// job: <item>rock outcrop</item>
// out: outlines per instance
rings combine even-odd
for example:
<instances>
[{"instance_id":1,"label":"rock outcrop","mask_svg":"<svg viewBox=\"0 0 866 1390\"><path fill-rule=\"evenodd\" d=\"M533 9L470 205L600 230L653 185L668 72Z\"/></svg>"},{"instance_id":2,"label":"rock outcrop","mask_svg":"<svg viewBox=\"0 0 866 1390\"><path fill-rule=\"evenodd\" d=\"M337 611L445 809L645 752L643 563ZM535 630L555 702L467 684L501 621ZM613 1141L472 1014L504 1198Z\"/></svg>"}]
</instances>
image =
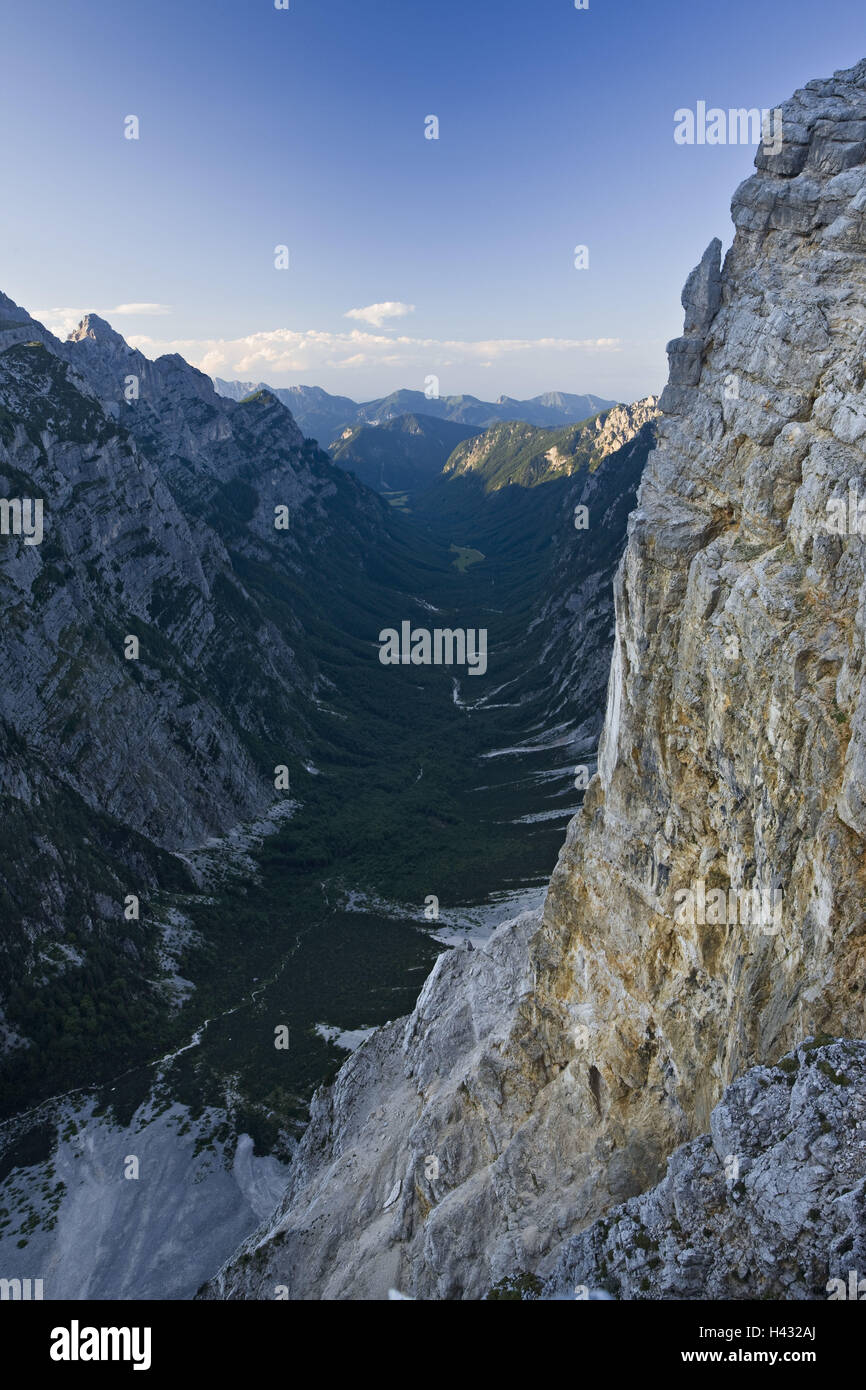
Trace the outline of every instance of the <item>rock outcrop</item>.
<instances>
[{"instance_id":1,"label":"rock outcrop","mask_svg":"<svg viewBox=\"0 0 866 1390\"><path fill-rule=\"evenodd\" d=\"M860 1299L866 1288L857 1289L866 1268L866 1046L861 1042L823 1042L811 1038L772 1067L756 1066L728 1087L711 1115L710 1132L676 1150L658 1187L618 1207L568 1243L541 1297L582 1298L599 1286L621 1299Z\"/></svg>"},{"instance_id":2,"label":"rock outcrop","mask_svg":"<svg viewBox=\"0 0 866 1390\"><path fill-rule=\"evenodd\" d=\"M685 334L671 346L671 377L616 586L617 629L598 769L560 855L543 915L501 928L485 950L440 959L412 1016L374 1035L347 1063L332 1090L319 1094L286 1198L278 1211L207 1288L210 1297L262 1298L284 1285L292 1298L385 1297L389 1285L420 1298L476 1298L513 1272L554 1273L576 1235L608 1210L658 1182L671 1151L706 1131L722 1091L750 1066L771 1064L814 1033L860 1038L864 1032L866 736L864 539L851 524L851 492L866 490L866 64L809 85L784 105L782 150L757 155L757 171L733 197L736 239L720 270L714 242L687 283ZM769 1108L767 1123L785 1125L785 1113Z\"/></svg>"}]
</instances>

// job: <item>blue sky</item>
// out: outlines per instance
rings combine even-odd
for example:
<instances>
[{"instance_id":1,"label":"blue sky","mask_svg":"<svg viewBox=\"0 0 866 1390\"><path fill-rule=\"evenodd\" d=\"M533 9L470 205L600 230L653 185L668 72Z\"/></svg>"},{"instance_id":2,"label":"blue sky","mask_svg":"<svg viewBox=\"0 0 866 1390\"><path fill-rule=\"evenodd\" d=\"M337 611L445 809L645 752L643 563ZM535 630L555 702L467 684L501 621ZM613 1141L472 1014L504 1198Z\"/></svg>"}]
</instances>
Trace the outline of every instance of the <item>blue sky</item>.
<instances>
[{"instance_id":1,"label":"blue sky","mask_svg":"<svg viewBox=\"0 0 866 1390\"><path fill-rule=\"evenodd\" d=\"M861 0L787 0L781 5L695 0L594 0L581 12L568 0L295 0L282 12L269 0L47 0L23 6L4 0L0 9L0 163L4 196L0 235L0 287L59 332L86 310L101 312L150 355L175 349L213 373L286 385L305 381L361 400L438 375L442 393L527 396L550 388L632 399L664 384L664 342L681 330L680 287L712 236L730 243L730 194L752 168L752 146L676 146L673 115L678 107L774 107L803 83L866 57L866 13ZM124 139L124 117L140 118L140 140ZM290 269L274 269L274 247L289 246ZM574 269L575 245L589 246L589 269ZM439 117L439 140L424 139L425 116ZM404 305L400 318L369 307Z\"/></svg>"}]
</instances>

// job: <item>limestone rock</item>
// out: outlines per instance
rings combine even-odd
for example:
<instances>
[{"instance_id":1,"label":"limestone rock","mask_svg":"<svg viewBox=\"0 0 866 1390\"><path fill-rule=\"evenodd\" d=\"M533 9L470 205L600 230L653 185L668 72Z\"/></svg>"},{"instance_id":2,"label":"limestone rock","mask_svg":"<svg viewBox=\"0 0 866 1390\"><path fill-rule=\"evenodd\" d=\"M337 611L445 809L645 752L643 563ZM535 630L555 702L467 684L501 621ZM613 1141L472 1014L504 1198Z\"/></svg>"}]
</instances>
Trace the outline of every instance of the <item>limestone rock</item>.
<instances>
[{"instance_id":1,"label":"limestone rock","mask_svg":"<svg viewBox=\"0 0 866 1390\"><path fill-rule=\"evenodd\" d=\"M541 1297L574 1297L598 1283L623 1299L845 1299L866 1274L866 1043L808 1040L773 1067L754 1067L729 1087L711 1115L710 1132L674 1151L664 1178L656 1188L615 1208L566 1246Z\"/></svg>"}]
</instances>

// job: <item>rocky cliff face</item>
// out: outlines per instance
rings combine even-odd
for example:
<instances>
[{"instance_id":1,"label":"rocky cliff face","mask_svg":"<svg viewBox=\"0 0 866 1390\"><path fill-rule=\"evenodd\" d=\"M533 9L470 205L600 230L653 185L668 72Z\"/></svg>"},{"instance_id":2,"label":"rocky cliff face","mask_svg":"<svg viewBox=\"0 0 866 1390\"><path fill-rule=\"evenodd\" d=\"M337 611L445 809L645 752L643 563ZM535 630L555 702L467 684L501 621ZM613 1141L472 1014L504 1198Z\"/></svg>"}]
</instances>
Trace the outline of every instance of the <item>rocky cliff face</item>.
<instances>
[{"instance_id":1,"label":"rocky cliff face","mask_svg":"<svg viewBox=\"0 0 866 1390\"><path fill-rule=\"evenodd\" d=\"M864 362L866 343L866 62L827 81L812 82L783 107L783 149L764 155L732 201L736 238L722 268L714 242L685 286L685 335L670 346L671 375L616 588L617 629L598 770L562 850L543 914L502 927L483 951L440 958L411 1016L374 1035L347 1063L332 1090L319 1094L285 1201L207 1289L212 1297L273 1297L280 1284L295 1298L384 1296L389 1285L423 1298L480 1297L498 1280L521 1270L552 1274L576 1232L660 1179L667 1154L706 1130L723 1089L751 1065L773 1062L810 1034L864 1035L863 835L866 830L866 693L863 682L866 558L850 494L866 489Z\"/></svg>"},{"instance_id":2,"label":"rocky cliff face","mask_svg":"<svg viewBox=\"0 0 866 1390\"><path fill-rule=\"evenodd\" d=\"M216 395L210 379L173 354L151 362L93 314L63 344L7 297L0 295L0 497L41 499L44 531L37 544L13 533L0 536L0 581L5 613L0 718L92 806L173 849L197 845L274 802L274 767L311 754L310 708L326 685L305 629L322 589L345 582L334 558L338 547L354 580L358 554L373 555L385 544L385 511L375 498L304 439L288 411L265 390L239 404ZM126 637L138 638L138 655L130 658Z\"/></svg>"},{"instance_id":3,"label":"rocky cliff face","mask_svg":"<svg viewBox=\"0 0 866 1390\"><path fill-rule=\"evenodd\" d=\"M567 1244L552 1274L536 1291L541 1297L586 1298L590 1290L602 1289L621 1299L844 1299L863 1296L857 1288L866 1260L863 1205L866 1181L866 1043L808 1039L773 1066L755 1066L727 1088L711 1116L710 1132L684 1145L671 1156L664 1179L657 1187L613 1210Z\"/></svg>"},{"instance_id":4,"label":"rocky cliff face","mask_svg":"<svg viewBox=\"0 0 866 1390\"><path fill-rule=\"evenodd\" d=\"M94 317L64 346L34 322L0 333L0 480L3 496L43 499L44 539L31 547L12 534L1 541L0 574L7 616L2 639L4 662L0 718L90 803L172 849L199 843L273 801L273 765L257 765L247 738L266 695L278 700L281 688L310 685L285 635L275 632L234 575L228 544L181 504L170 485L182 459L202 498L212 494L256 454L237 447L244 408L216 398L208 380L183 364L150 363ZM269 455L282 474L280 496L293 504L299 486L288 464L302 442L290 416L278 406L284 418L282 453ZM259 678L234 685L225 675L243 652ZM121 409L125 381L134 374L141 396ZM222 445L222 477L207 450L211 438ZM247 613L247 632L239 631L226 609ZM299 748L296 731L286 740L286 757ZM138 656L128 657L127 636L138 639ZM263 515L270 496L256 497Z\"/></svg>"}]
</instances>

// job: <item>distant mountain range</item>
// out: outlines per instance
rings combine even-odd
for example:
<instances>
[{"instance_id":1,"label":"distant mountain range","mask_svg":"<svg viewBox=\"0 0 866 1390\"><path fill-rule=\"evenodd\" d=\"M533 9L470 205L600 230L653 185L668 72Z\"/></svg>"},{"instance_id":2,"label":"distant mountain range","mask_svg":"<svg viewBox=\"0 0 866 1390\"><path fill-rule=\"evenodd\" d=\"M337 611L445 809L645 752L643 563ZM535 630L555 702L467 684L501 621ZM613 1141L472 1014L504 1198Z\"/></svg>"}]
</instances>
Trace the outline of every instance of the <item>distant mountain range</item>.
<instances>
[{"instance_id":1,"label":"distant mountain range","mask_svg":"<svg viewBox=\"0 0 866 1390\"><path fill-rule=\"evenodd\" d=\"M525 487L570 476L586 465L592 471L601 460L627 442L658 414L657 398L649 397L632 405L617 405L577 422L555 428L534 426L522 420L499 422L485 429L419 414L402 415L377 426L362 424L346 428L330 449L331 458L369 486L389 496L394 505L412 504L444 474L456 476L471 473L490 492L513 483Z\"/></svg>"},{"instance_id":2,"label":"distant mountain range","mask_svg":"<svg viewBox=\"0 0 866 1390\"><path fill-rule=\"evenodd\" d=\"M492 403L467 395L428 398L424 392L404 389L365 403L358 403L348 397L331 395L320 388L301 385L285 388L265 387L288 408L304 435L315 438L325 446L333 443L342 430L363 424L380 425L404 415L422 415L484 429L499 422L521 420L539 427L554 427L578 422L616 403L593 395L548 392L523 401L504 396ZM263 387L265 383L241 382L214 378L215 389L221 395L238 402Z\"/></svg>"},{"instance_id":3,"label":"distant mountain range","mask_svg":"<svg viewBox=\"0 0 866 1390\"><path fill-rule=\"evenodd\" d=\"M291 413L304 435L326 444L347 424L354 423L360 408L357 402L347 397L331 395L319 387L296 386L287 388L267 388ZM264 387L264 383L232 381L214 378L215 389L219 395L238 402Z\"/></svg>"}]
</instances>

